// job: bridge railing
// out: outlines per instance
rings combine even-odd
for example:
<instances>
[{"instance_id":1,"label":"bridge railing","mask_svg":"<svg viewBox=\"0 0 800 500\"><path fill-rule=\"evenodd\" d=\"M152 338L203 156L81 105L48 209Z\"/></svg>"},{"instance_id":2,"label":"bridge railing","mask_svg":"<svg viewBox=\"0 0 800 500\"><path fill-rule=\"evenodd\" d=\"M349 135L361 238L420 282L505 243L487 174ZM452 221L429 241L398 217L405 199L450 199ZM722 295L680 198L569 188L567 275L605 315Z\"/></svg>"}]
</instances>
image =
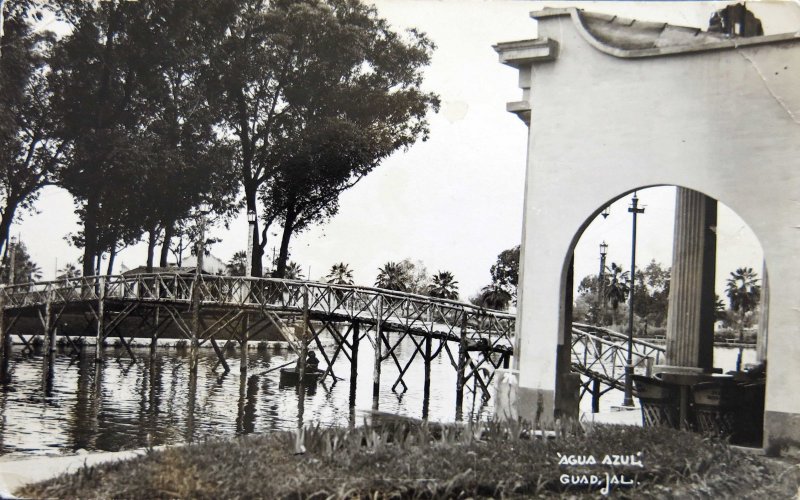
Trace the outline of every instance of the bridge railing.
<instances>
[{"instance_id":1,"label":"bridge railing","mask_svg":"<svg viewBox=\"0 0 800 500\"><path fill-rule=\"evenodd\" d=\"M468 341L489 340L491 346L512 350L515 321L514 314L491 310L456 301L370 287L282 279L221 276L203 274L199 276L188 273L153 273L147 274L80 277L3 287L0 292L4 298L6 309L41 305L48 301L62 303L111 299L190 304L196 286L203 306L234 306L271 309L286 312L302 312L306 303L309 310L345 320L378 320L389 327L423 331L457 339L464 333Z\"/></svg>"},{"instance_id":2,"label":"bridge railing","mask_svg":"<svg viewBox=\"0 0 800 500\"><path fill-rule=\"evenodd\" d=\"M584 328L573 328L572 343L572 362L579 372L592 374L608 384L623 385L628 348L626 336L610 330L578 324L572 324ZM645 373L654 364L659 364L665 351L663 347L634 338L631 351L632 364L635 373ZM596 333L589 333L589 329Z\"/></svg>"}]
</instances>

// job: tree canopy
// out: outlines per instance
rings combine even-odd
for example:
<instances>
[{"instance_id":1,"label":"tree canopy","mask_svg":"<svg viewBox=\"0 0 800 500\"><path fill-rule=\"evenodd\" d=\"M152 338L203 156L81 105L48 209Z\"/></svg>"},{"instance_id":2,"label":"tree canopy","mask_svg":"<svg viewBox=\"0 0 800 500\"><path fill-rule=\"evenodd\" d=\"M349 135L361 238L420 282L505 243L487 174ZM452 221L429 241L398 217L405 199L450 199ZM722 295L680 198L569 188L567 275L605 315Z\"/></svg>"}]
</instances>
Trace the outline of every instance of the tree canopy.
<instances>
[{"instance_id":1,"label":"tree canopy","mask_svg":"<svg viewBox=\"0 0 800 500\"><path fill-rule=\"evenodd\" d=\"M318 0L284 1L246 0L238 3L225 37L212 53L209 80L210 97L220 116L220 129L233 140L236 164L248 211L259 212L259 198L263 204L261 227L254 225L253 270L260 274L268 227L275 221L283 222L284 230L276 274L282 277L288 256L288 240L292 234L335 213L337 195L367 173L392 152L427 137L427 111L438 108L438 98L421 90L422 68L428 63L433 45L424 35L412 29L403 36L391 30L388 22L378 17L375 9L355 0Z\"/></svg>"},{"instance_id":2,"label":"tree canopy","mask_svg":"<svg viewBox=\"0 0 800 500\"><path fill-rule=\"evenodd\" d=\"M5 1L4 9L2 46L0 52L0 201L0 252L4 248L11 225L19 210L31 209L41 188L53 182L55 173L65 152L66 144L54 138L52 133L57 124L50 110L52 92L46 81L46 61L55 40L51 32L34 30L34 24L41 19L41 9L47 6L36 5L33 1Z\"/></svg>"},{"instance_id":3,"label":"tree canopy","mask_svg":"<svg viewBox=\"0 0 800 500\"><path fill-rule=\"evenodd\" d=\"M65 188L73 197L81 228L67 239L83 250L82 274L101 273L99 262L108 254L110 273L116 252L147 237L147 266L166 265L171 250L182 256L185 239L197 238L196 215L201 204L223 223L243 206L259 215L253 229L252 274L262 274L262 255L270 225L283 227L276 274L285 277L291 236L338 213L338 195L358 183L392 153L428 138L427 112L438 110L438 96L422 89L422 70L429 62L435 45L419 31L395 32L373 7L354 0L152 0L95 2L76 0L6 1L1 67L0 169L0 243L4 240L18 207L29 208L41 186L53 183ZM31 29L38 7L51 10L70 29L59 38Z\"/></svg>"}]
</instances>

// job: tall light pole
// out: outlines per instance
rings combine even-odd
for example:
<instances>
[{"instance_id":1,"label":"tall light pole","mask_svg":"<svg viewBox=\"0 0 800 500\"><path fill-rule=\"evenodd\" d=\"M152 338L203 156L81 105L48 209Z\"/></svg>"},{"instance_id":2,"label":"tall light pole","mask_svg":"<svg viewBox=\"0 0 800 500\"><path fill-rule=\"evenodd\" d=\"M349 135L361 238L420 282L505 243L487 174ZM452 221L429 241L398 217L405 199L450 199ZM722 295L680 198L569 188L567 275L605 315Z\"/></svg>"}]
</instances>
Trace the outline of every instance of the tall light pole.
<instances>
[{"instance_id":1,"label":"tall light pole","mask_svg":"<svg viewBox=\"0 0 800 500\"><path fill-rule=\"evenodd\" d=\"M608 244L604 241L599 245L600 251L600 266L598 288L598 302L597 309L598 313L597 322L597 326L602 326L602 319L605 308L604 286L605 284L604 280L606 256L607 254Z\"/></svg>"},{"instance_id":2,"label":"tall light pole","mask_svg":"<svg viewBox=\"0 0 800 500\"><path fill-rule=\"evenodd\" d=\"M631 258L630 277L629 300L628 335L627 360L625 370L625 386L623 406L633 407L632 392L632 378L633 372L632 359L633 337L634 305L634 295L636 255L637 215L644 212L644 208L638 208L638 202L639 200L635 191L628 212L632 213L632 237Z\"/></svg>"},{"instance_id":3,"label":"tall light pole","mask_svg":"<svg viewBox=\"0 0 800 500\"><path fill-rule=\"evenodd\" d=\"M254 235L256 218L256 214L255 210L248 210L247 214L248 228L248 241L246 251L246 264L245 277L253 277L253 268L252 264L253 250Z\"/></svg>"},{"instance_id":4,"label":"tall light pole","mask_svg":"<svg viewBox=\"0 0 800 500\"><path fill-rule=\"evenodd\" d=\"M17 238L12 236L10 239L9 250L9 262L8 285L14 285L15 281L15 262L16 256Z\"/></svg>"}]
</instances>

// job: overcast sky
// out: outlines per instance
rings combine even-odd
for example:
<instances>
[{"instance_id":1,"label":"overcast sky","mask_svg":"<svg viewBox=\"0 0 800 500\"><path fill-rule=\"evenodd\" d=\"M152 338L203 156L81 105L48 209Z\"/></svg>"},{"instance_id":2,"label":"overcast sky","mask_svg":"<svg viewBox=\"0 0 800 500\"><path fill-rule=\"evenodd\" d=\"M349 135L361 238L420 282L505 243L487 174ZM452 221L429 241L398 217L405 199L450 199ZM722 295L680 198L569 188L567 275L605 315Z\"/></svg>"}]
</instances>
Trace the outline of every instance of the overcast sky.
<instances>
[{"instance_id":1,"label":"overcast sky","mask_svg":"<svg viewBox=\"0 0 800 500\"><path fill-rule=\"evenodd\" d=\"M489 269L498 253L519 243L521 237L524 175L526 155L526 127L515 115L505 112L505 102L520 100L516 70L499 64L492 45L498 42L536 37L536 23L527 15L546 3L523 1L480 1L382 0L375 2L381 14L397 28L417 27L428 34L438 46L426 75L425 87L441 95L442 110L430 118L431 138L391 157L340 199L341 211L329 223L292 238L291 256L314 280L323 277L334 262L347 262L354 271L356 284L373 285L378 268L385 262L409 258L422 261L430 272L447 269L455 274L464 300L489 282ZM68 245L63 236L78 229L70 195L53 187L44 190L37 205L40 213L27 215L14 227L13 234L20 234L47 279L54 277L56 265L77 261L80 251ZM612 206L610 218L597 221L587 229L576 250L576 279L599 270L598 244L604 240L609 244L609 260L630 268L630 219L627 196ZM670 266L674 188L654 188L638 193L647 211L640 217L638 263L654 259ZM647 2L581 2L585 9L704 28L711 13L725 4L714 2ZM718 291L729 271L747 264L761 273L761 250L748 227L725 207L719 209ZM243 214L226 230L216 227L211 233L223 239L211 252L226 262L234 252L245 248L247 224ZM145 247L141 244L122 251L117 262L131 268L145 263ZM764 20L767 33L788 31L787 26L800 27L800 16L784 16ZM273 236L267 247L270 258L278 239ZM549 2L545 5L564 5L570 2Z\"/></svg>"}]
</instances>

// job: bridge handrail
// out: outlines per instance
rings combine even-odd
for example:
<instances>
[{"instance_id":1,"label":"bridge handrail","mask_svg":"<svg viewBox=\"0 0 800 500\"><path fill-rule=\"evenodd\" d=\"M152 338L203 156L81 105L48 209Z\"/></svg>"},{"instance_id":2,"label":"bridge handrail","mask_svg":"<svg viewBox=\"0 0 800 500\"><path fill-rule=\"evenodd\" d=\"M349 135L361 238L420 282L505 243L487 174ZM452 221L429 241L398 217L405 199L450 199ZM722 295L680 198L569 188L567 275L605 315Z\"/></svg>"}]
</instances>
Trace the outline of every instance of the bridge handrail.
<instances>
[{"instance_id":1,"label":"bridge handrail","mask_svg":"<svg viewBox=\"0 0 800 500\"><path fill-rule=\"evenodd\" d=\"M428 303L464 311L468 310L474 314L481 316L492 316L498 319L515 320L516 316L510 313L490 309L459 301L367 286L336 284L305 280L297 280L274 278L234 276L228 276L200 274L200 283L219 281L234 283L240 282L253 283L270 283L370 293L390 298ZM101 280L105 280L106 286L130 282L135 282L150 278L155 279L178 279L188 281L193 281L195 276L187 273L138 273L126 275L107 275L85 276L1 286L2 294L7 298L11 295L19 293L33 294L46 292L50 289L63 290L69 288L95 287Z\"/></svg>"},{"instance_id":2,"label":"bridge handrail","mask_svg":"<svg viewBox=\"0 0 800 500\"><path fill-rule=\"evenodd\" d=\"M627 342L628 336L624 334L602 327L586 324L573 322L573 327L577 326L577 327L590 330L600 331L609 336L614 337ZM662 352L666 352L666 347L659 345L640 339L633 338L633 342L653 349ZM584 333L590 334L587 332L581 332Z\"/></svg>"}]
</instances>

